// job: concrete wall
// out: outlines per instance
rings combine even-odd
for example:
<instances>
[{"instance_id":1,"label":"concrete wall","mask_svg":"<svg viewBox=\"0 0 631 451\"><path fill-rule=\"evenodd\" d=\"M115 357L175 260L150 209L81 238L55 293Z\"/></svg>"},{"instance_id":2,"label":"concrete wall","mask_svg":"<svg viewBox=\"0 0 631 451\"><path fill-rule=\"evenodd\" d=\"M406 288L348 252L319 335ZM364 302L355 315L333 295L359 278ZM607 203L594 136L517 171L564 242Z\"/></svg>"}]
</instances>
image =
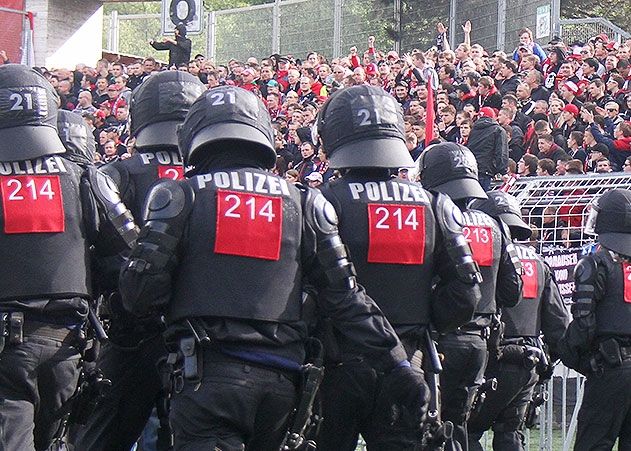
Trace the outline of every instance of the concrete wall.
<instances>
[{"instance_id":1,"label":"concrete wall","mask_svg":"<svg viewBox=\"0 0 631 451\"><path fill-rule=\"evenodd\" d=\"M25 9L35 13L34 34L35 64L39 66L45 66L49 68L61 67L73 69L77 63L84 63L93 67L101 56L102 47L103 15L102 1L98 0L26 0Z\"/></svg>"}]
</instances>

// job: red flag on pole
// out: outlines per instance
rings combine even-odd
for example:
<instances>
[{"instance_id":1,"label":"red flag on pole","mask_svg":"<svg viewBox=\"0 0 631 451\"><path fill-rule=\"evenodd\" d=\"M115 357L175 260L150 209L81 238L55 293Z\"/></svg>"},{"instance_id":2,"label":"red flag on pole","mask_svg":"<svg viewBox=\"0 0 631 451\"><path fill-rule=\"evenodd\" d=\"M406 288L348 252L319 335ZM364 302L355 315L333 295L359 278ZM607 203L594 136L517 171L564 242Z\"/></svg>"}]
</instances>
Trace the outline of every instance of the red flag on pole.
<instances>
[{"instance_id":1,"label":"red flag on pole","mask_svg":"<svg viewBox=\"0 0 631 451\"><path fill-rule=\"evenodd\" d=\"M435 120L434 101L433 82L432 78L431 71L427 71L429 72L427 79L427 95L426 116L425 120L426 124L425 133L425 146L427 147L434 138L434 124Z\"/></svg>"}]
</instances>

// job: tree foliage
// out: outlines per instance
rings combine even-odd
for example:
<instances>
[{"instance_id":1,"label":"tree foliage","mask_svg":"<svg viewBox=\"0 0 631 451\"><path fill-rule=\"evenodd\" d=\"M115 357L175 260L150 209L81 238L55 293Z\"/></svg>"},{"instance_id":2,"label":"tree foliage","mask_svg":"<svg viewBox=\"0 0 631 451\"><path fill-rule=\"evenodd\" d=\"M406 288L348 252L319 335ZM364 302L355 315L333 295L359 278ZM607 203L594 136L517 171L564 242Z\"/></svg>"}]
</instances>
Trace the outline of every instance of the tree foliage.
<instances>
[{"instance_id":1,"label":"tree foliage","mask_svg":"<svg viewBox=\"0 0 631 451\"><path fill-rule=\"evenodd\" d=\"M606 18L621 28L626 31L631 31L631 2L627 1L613 0L561 0L561 18L573 18L600 17Z\"/></svg>"}]
</instances>

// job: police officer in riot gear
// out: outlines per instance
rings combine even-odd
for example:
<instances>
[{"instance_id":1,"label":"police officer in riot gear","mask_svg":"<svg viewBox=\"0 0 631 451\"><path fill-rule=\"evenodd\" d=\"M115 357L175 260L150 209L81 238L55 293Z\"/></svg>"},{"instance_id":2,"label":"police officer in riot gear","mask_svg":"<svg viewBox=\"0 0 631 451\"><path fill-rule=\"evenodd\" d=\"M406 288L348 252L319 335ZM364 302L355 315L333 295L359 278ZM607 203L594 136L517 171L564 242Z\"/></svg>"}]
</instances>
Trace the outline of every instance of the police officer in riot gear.
<instances>
[{"instance_id":1,"label":"police officer in riot gear","mask_svg":"<svg viewBox=\"0 0 631 451\"><path fill-rule=\"evenodd\" d=\"M304 278L317 287L317 303L322 314L332 319L344 351L370 360L378 371L388 371L390 383L382 395L383 407L420 420L425 405L422 374L406 364L404 349L386 319L355 281L355 272L337 232L337 219L334 209L317 190L287 184L285 180L265 171L276 163L271 121L263 103L247 90L225 86L208 91L194 103L178 135L185 164L194 166L192 179L178 181L165 180L152 189L147 200L144 229L120 277L124 306L137 314L157 309L165 312L168 342L176 344L181 359L173 361L175 372L171 414L176 449L278 449L286 421L296 400L295 386L305 355L306 324L301 311Z\"/></svg>"},{"instance_id":2,"label":"police officer in riot gear","mask_svg":"<svg viewBox=\"0 0 631 451\"><path fill-rule=\"evenodd\" d=\"M476 199L486 199L486 194L478 182L477 165L475 158L469 149L456 143L440 143L425 149L418 162L418 172L423 187L429 191L447 194L463 211L465 225L462 232L471 246L474 259L481 269L483 281L480 285L481 299L476 308L473 319L453 332L439 335L438 349L445 356L444 367L441 377L443 419L453 422L455 427L453 446L467 449L467 418L483 381L489 348L487 342L493 329L496 336L498 322L496 315L500 307L512 307L520 300L521 280L520 276L521 266L512 245L509 232L504 229L504 225L481 211L470 208L471 202ZM492 345L490 351L497 345Z\"/></svg>"},{"instance_id":3,"label":"police officer in riot gear","mask_svg":"<svg viewBox=\"0 0 631 451\"><path fill-rule=\"evenodd\" d=\"M101 450L129 450L140 435L154 406L158 406L158 412L162 423L168 423L168 414L161 391L162 385L157 363L166 353L161 334L164 328L159 314L138 318L123 311L117 296L113 294L110 298L110 340L102 350L99 365L105 376L113 381L113 386L84 427L80 429L74 442L78 449ZM102 170L112 177L119 188L122 198L130 208L138 223L142 225L142 207L148 192L157 181L164 178L176 180L182 179L184 170L177 144L176 127L182 123L191 105L206 89L198 78L182 71L167 71L153 75L143 82L133 93L130 107L132 135L135 139L136 152L132 157L103 166ZM163 424L158 447L165 448L169 442L168 424Z\"/></svg>"},{"instance_id":4,"label":"police officer in riot gear","mask_svg":"<svg viewBox=\"0 0 631 451\"><path fill-rule=\"evenodd\" d=\"M575 289L572 308L573 319L559 344L561 359L565 365L587 376L582 404L579 412L575 450L600 449L612 449L618 439L618 449L629 449L631 445L631 354L631 191L626 189L612 189L593 201L590 214L585 225L585 232L598 235L599 250L593 254L583 257L576 266L574 272Z\"/></svg>"},{"instance_id":5,"label":"police officer in riot gear","mask_svg":"<svg viewBox=\"0 0 631 451\"><path fill-rule=\"evenodd\" d=\"M487 379L495 377L497 381L497 389L488 393L479 410L474 413L469 421L469 449L474 450L483 450L479 441L486 429L493 428L493 450L525 450L523 430L527 408L532 399L535 384L544 382L551 374L551 366L540 339L542 332L552 359L558 358L557 344L569 323L569 312L564 303L550 268L532 247L518 243L530 239L532 231L522 218L520 207L515 197L500 191L487 192L488 199L474 202L472 207L504 222L510 230L512 236L516 241L515 248L522 264L522 300L517 306L502 308L501 319L504 324L504 332L498 359L490 359L486 374Z\"/></svg>"},{"instance_id":6,"label":"police officer in riot gear","mask_svg":"<svg viewBox=\"0 0 631 451\"><path fill-rule=\"evenodd\" d=\"M462 214L446 195L431 194L415 183L391 178L390 169L414 165L405 145L402 110L393 98L381 88L357 85L334 94L323 107L318 119L317 130L325 152L329 155L331 167L348 170L342 178L324 186L322 192L335 208L339 218L340 236L349 247L360 281L394 327L411 359L414 352L424 348L425 331L431 322L444 333L470 321L479 298L478 269L471 258L471 251L461 235ZM324 418L318 439L318 450L355 450L360 432L370 449L381 450L413 449L420 444L421 424L393 424L383 419L384 412L377 410L375 404L383 379L368 363L336 354L334 346L326 346L334 337L334 330L325 327L323 331L326 355L326 371L321 391Z\"/></svg>"},{"instance_id":7,"label":"police officer in riot gear","mask_svg":"<svg viewBox=\"0 0 631 451\"><path fill-rule=\"evenodd\" d=\"M0 189L2 208L0 241L6 257L0 263L3 275L0 285L0 407L0 448L14 450L46 450L60 429L59 411L75 390L79 374L80 350L84 344L82 329L88 313L93 290L88 266L92 257L108 256L129 248L137 233L130 214L122 204L110 179L98 171L83 168L64 156L66 150L57 135L58 96L43 76L26 66L9 64L0 67Z\"/></svg>"}]
</instances>

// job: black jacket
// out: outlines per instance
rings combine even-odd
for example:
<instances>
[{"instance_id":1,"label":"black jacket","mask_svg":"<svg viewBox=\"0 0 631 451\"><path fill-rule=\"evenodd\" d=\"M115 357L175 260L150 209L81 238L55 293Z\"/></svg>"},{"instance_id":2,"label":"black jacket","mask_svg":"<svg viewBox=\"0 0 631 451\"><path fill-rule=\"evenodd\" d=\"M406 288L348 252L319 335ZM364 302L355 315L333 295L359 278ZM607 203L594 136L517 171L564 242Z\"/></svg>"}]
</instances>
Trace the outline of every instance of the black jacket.
<instances>
[{"instance_id":1,"label":"black jacket","mask_svg":"<svg viewBox=\"0 0 631 451\"><path fill-rule=\"evenodd\" d=\"M176 39L176 44L169 42L151 42L152 47L157 50L169 50L169 67L174 65L177 66L182 64L186 64L190 61L191 51L191 40L187 38L178 36Z\"/></svg>"},{"instance_id":2,"label":"black jacket","mask_svg":"<svg viewBox=\"0 0 631 451\"><path fill-rule=\"evenodd\" d=\"M483 117L476 121L471 132L467 145L476 158L478 165L478 170L479 174L494 175L498 173L503 174L507 172L508 158L508 142L506 133L495 119Z\"/></svg>"}]
</instances>

